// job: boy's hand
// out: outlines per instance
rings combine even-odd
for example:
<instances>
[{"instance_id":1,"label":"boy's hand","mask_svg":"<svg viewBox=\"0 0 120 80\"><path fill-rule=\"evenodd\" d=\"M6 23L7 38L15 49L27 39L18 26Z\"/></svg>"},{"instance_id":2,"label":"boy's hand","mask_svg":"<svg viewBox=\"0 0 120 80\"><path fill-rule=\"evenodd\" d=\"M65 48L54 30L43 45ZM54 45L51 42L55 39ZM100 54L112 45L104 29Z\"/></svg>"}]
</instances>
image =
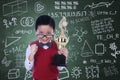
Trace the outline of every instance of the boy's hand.
<instances>
[{"instance_id":1,"label":"boy's hand","mask_svg":"<svg viewBox=\"0 0 120 80\"><path fill-rule=\"evenodd\" d=\"M31 49L30 47L31 51L31 54L35 55L38 49L38 46L35 44L31 45Z\"/></svg>"},{"instance_id":2,"label":"boy's hand","mask_svg":"<svg viewBox=\"0 0 120 80\"><path fill-rule=\"evenodd\" d=\"M66 48L62 48L57 52L60 54L62 54L67 57L68 55L68 49Z\"/></svg>"},{"instance_id":3,"label":"boy's hand","mask_svg":"<svg viewBox=\"0 0 120 80\"><path fill-rule=\"evenodd\" d=\"M31 61L33 61L34 57L34 56L36 53L38 49L38 46L35 44L33 44L33 46L32 44L30 48L31 52L31 53L28 59Z\"/></svg>"}]
</instances>

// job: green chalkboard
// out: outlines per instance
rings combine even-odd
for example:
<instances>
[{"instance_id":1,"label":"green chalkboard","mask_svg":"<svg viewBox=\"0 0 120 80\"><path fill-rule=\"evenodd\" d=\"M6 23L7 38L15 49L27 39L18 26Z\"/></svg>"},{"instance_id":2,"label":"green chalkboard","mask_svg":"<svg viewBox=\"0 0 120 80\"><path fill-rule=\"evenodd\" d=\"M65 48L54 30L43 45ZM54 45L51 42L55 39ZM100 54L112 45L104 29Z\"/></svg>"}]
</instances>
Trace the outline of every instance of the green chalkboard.
<instances>
[{"instance_id":1,"label":"green chalkboard","mask_svg":"<svg viewBox=\"0 0 120 80\"><path fill-rule=\"evenodd\" d=\"M120 74L120 0L0 0L0 44L1 42L0 49L0 80L33 80L32 77L32 72L30 71L26 71L24 65L26 48L30 42L36 40L37 38L34 31L35 21L37 17L41 15L46 14L50 16L55 19L56 25L56 29L55 34L58 34L60 30L59 30L58 26L59 22L62 18L62 16L65 16L67 20L68 24L67 26L68 32L67 32L70 39L69 42L66 47L67 47L69 51L69 55L67 61L67 67L60 71L60 75L59 79L62 80L119 80Z\"/></svg>"}]
</instances>

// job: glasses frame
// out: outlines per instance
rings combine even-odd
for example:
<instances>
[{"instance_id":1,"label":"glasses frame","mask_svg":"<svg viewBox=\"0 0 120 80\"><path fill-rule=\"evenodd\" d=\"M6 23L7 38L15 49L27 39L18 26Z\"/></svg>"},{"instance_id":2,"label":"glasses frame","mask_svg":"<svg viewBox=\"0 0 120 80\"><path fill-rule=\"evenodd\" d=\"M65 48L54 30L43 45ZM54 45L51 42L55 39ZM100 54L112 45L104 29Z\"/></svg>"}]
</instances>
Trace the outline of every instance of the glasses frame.
<instances>
[{"instance_id":1,"label":"glasses frame","mask_svg":"<svg viewBox=\"0 0 120 80\"><path fill-rule=\"evenodd\" d=\"M42 38L47 37L45 38L49 38L55 35L51 34L41 34L43 33L39 34L41 33L37 34L36 35Z\"/></svg>"}]
</instances>

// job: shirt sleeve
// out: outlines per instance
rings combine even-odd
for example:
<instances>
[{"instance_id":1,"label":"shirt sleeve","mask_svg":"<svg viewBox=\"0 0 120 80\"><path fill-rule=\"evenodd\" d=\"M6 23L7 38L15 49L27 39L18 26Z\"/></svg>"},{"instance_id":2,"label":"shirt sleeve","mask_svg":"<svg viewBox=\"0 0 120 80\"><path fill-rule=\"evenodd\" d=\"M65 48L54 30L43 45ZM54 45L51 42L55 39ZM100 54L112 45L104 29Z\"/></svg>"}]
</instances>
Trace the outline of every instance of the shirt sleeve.
<instances>
[{"instance_id":1,"label":"shirt sleeve","mask_svg":"<svg viewBox=\"0 0 120 80\"><path fill-rule=\"evenodd\" d=\"M58 70L62 70L66 67L59 66L57 66Z\"/></svg>"},{"instance_id":2,"label":"shirt sleeve","mask_svg":"<svg viewBox=\"0 0 120 80\"><path fill-rule=\"evenodd\" d=\"M26 54L25 65L26 70L28 70L28 71L32 69L33 68L34 60L33 61L29 61L29 59L28 59L30 55L31 51L30 50L30 44L26 50Z\"/></svg>"}]
</instances>

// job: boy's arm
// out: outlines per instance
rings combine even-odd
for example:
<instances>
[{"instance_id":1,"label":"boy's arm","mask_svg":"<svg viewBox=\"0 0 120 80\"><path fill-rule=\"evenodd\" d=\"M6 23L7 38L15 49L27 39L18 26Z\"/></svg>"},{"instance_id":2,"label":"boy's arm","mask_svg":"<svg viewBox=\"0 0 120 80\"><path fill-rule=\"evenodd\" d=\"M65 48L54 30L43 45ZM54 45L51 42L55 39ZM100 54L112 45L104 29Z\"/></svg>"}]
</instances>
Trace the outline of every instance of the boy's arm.
<instances>
[{"instance_id":1,"label":"boy's arm","mask_svg":"<svg viewBox=\"0 0 120 80\"><path fill-rule=\"evenodd\" d=\"M26 50L26 54L25 65L26 70L31 70L33 68L34 60L34 58L31 62L29 59L30 53L31 55L30 44Z\"/></svg>"}]
</instances>

